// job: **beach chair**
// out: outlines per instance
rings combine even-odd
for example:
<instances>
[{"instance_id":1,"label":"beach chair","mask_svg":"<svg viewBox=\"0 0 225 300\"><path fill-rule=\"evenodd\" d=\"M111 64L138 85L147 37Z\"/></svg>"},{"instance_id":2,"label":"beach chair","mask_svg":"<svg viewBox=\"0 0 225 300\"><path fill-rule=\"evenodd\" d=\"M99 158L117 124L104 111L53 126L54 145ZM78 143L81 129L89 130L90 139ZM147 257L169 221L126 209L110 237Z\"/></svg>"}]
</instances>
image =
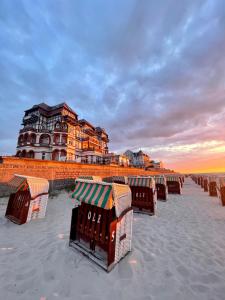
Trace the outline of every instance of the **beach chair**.
<instances>
[{"instance_id":1,"label":"beach chair","mask_svg":"<svg viewBox=\"0 0 225 300\"><path fill-rule=\"evenodd\" d=\"M208 192L209 188L209 184L208 177L204 177L203 180L203 186L204 192Z\"/></svg>"},{"instance_id":2,"label":"beach chair","mask_svg":"<svg viewBox=\"0 0 225 300\"><path fill-rule=\"evenodd\" d=\"M120 184L84 180L78 179L72 197L79 203L72 211L70 238L69 246L80 251L108 272L127 254L131 251L132 232L133 212L131 205L131 192L129 186Z\"/></svg>"},{"instance_id":3,"label":"beach chair","mask_svg":"<svg viewBox=\"0 0 225 300\"><path fill-rule=\"evenodd\" d=\"M209 196L216 197L217 197L217 189L216 176L210 176L208 177L209 185Z\"/></svg>"},{"instance_id":4,"label":"beach chair","mask_svg":"<svg viewBox=\"0 0 225 300\"><path fill-rule=\"evenodd\" d=\"M106 177L102 179L105 182L113 183L124 184L128 184L128 177L126 176L109 176L111 177Z\"/></svg>"},{"instance_id":5,"label":"beach chair","mask_svg":"<svg viewBox=\"0 0 225 300\"><path fill-rule=\"evenodd\" d=\"M156 175L154 176L156 188L157 194L157 200L166 201L167 201L168 195L168 191L166 181L166 179L164 175Z\"/></svg>"},{"instance_id":6,"label":"beach chair","mask_svg":"<svg viewBox=\"0 0 225 300\"><path fill-rule=\"evenodd\" d=\"M135 176L131 177L128 177L128 185L130 186L132 194L132 206L134 210L134 212L146 213L150 215L154 215L156 214L157 206L157 199L156 192L155 181L153 177L148 177Z\"/></svg>"},{"instance_id":7,"label":"beach chair","mask_svg":"<svg viewBox=\"0 0 225 300\"><path fill-rule=\"evenodd\" d=\"M225 177L218 177L216 180L217 194L219 198L221 201L222 206L225 206Z\"/></svg>"},{"instance_id":8,"label":"beach chair","mask_svg":"<svg viewBox=\"0 0 225 300\"><path fill-rule=\"evenodd\" d=\"M46 209L48 200L48 196L49 184L48 180L41 178L19 175L15 175L8 183L12 191L10 195L5 215L6 219L7 218L13 222L20 225L28 222L34 219L43 218L45 217Z\"/></svg>"},{"instance_id":9,"label":"beach chair","mask_svg":"<svg viewBox=\"0 0 225 300\"><path fill-rule=\"evenodd\" d=\"M181 186L180 179L178 175L166 175L166 179L168 191L169 194L181 194Z\"/></svg>"},{"instance_id":10,"label":"beach chair","mask_svg":"<svg viewBox=\"0 0 225 300\"><path fill-rule=\"evenodd\" d=\"M200 179L200 184L201 188L205 189L204 188L204 176L201 176Z\"/></svg>"}]
</instances>

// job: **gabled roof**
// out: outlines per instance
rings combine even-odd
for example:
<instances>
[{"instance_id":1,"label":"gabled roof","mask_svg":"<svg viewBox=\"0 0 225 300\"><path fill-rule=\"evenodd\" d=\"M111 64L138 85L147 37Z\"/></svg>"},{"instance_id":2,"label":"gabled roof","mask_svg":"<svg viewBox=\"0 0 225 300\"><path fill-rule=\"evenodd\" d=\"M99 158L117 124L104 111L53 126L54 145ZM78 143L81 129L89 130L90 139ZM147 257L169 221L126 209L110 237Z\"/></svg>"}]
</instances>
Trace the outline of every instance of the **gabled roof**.
<instances>
[{"instance_id":1,"label":"gabled roof","mask_svg":"<svg viewBox=\"0 0 225 300\"><path fill-rule=\"evenodd\" d=\"M53 115L55 111L61 109L65 108L66 109L77 116L76 112L71 109L65 102L63 102L54 106L50 106L44 103L36 104L38 105L33 105L33 107L27 110L24 111L27 112L28 112L39 109L39 108L45 111L47 115Z\"/></svg>"}]
</instances>

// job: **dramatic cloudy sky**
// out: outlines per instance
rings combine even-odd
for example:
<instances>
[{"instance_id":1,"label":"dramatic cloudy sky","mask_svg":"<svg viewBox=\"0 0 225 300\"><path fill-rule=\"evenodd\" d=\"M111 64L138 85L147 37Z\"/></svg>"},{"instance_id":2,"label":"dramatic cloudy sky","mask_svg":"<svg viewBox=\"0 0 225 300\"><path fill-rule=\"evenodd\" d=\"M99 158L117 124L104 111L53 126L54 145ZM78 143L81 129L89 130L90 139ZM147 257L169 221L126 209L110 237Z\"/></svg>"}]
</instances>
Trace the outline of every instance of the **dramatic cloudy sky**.
<instances>
[{"instance_id":1,"label":"dramatic cloudy sky","mask_svg":"<svg viewBox=\"0 0 225 300\"><path fill-rule=\"evenodd\" d=\"M53 105L65 101L83 118L106 129L110 138L110 150L122 153L125 149L137 150L142 149L151 154L154 159L164 160L167 167L183 170L225 170L225 10L225 0L111 0L80 0L75 1L63 0L42 1L0 0L0 9L0 153L5 154L15 153L17 136L24 110L37 103L44 102Z\"/></svg>"}]
</instances>

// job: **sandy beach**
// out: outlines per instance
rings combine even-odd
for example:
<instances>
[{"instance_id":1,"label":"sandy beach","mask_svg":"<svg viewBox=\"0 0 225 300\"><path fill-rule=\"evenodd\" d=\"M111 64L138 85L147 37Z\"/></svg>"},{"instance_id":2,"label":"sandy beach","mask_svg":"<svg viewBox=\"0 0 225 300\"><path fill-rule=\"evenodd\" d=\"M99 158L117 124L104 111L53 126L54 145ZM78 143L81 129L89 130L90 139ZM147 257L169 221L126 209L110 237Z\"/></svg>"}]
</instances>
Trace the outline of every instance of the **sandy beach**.
<instances>
[{"instance_id":1,"label":"sandy beach","mask_svg":"<svg viewBox=\"0 0 225 300\"><path fill-rule=\"evenodd\" d=\"M206 300L225 299L225 237L225 208L221 206L219 199L210 197L190 179L186 179L182 195L169 195L168 203L158 202L158 209L157 216L150 216L138 214L134 214L133 231L133 251L126 257L108 274L81 254L68 247L72 202L67 193L63 192L49 200L46 218L42 220L36 220L21 226L16 225L4 218L7 200L1 199L0 206L0 298L6 300L25 300L74 299L95 300L99 299L160 300L168 299L197 300Z\"/></svg>"}]
</instances>

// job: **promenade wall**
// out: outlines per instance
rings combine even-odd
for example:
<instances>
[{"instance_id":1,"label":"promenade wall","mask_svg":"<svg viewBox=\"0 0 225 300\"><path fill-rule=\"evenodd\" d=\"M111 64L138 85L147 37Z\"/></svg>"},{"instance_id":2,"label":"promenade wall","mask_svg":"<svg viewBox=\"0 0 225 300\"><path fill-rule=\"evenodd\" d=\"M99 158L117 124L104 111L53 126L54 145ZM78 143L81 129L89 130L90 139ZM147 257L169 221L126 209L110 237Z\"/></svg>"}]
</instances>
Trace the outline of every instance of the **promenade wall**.
<instances>
[{"instance_id":1,"label":"promenade wall","mask_svg":"<svg viewBox=\"0 0 225 300\"><path fill-rule=\"evenodd\" d=\"M50 184L50 191L52 191L70 187L74 183L74 179L79 176L84 175L95 175L103 177L110 176L117 176L140 175L152 175L157 174L163 171L146 171L140 168L122 167L114 165L106 165L84 164L72 162L64 162L45 160L40 160L24 158L10 157L0 157L0 197L5 196L9 194L9 189L6 183L12 178L14 174L26 175L45 178L49 180Z\"/></svg>"}]
</instances>

